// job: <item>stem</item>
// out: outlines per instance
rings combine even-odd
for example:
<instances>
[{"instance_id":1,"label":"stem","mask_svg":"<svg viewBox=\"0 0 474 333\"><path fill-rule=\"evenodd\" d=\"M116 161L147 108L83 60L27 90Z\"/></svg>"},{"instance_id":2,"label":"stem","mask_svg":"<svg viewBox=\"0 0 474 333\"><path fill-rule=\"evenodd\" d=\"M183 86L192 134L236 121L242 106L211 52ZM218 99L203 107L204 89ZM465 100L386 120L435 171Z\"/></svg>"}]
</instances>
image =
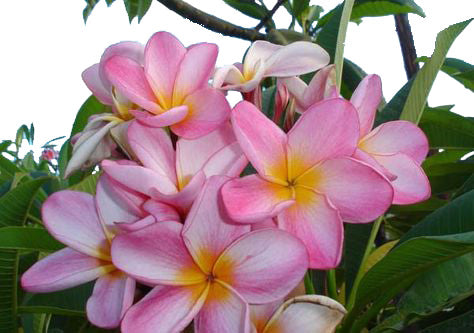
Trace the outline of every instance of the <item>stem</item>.
<instances>
[{"instance_id":1,"label":"stem","mask_svg":"<svg viewBox=\"0 0 474 333\"><path fill-rule=\"evenodd\" d=\"M337 39L337 43L334 61L335 59L336 77L336 83L338 91L340 90L341 82L342 78L343 60L344 46L347 29L348 25L351 15L352 9L354 2L354 0L345 0L340 22Z\"/></svg>"},{"instance_id":2,"label":"stem","mask_svg":"<svg viewBox=\"0 0 474 333\"><path fill-rule=\"evenodd\" d=\"M376 219L376 220L373 224L370 236L368 241L366 247L363 257L352 288L349 299L346 305L348 312L353 308L358 287L359 284L362 278L365 273L365 268L366 262L372 250L375 239L377 235L383 219L383 215Z\"/></svg>"},{"instance_id":3,"label":"stem","mask_svg":"<svg viewBox=\"0 0 474 333\"><path fill-rule=\"evenodd\" d=\"M42 220L30 214L28 214L27 218L32 221L41 225L43 224Z\"/></svg>"},{"instance_id":4,"label":"stem","mask_svg":"<svg viewBox=\"0 0 474 333\"><path fill-rule=\"evenodd\" d=\"M304 278L304 282L306 294L315 294L315 291L312 280L311 272L308 270Z\"/></svg>"},{"instance_id":5,"label":"stem","mask_svg":"<svg viewBox=\"0 0 474 333\"><path fill-rule=\"evenodd\" d=\"M336 278L336 273L335 269L332 269L328 271L327 270L328 288L328 296L333 299L336 300L338 299L337 287Z\"/></svg>"},{"instance_id":6,"label":"stem","mask_svg":"<svg viewBox=\"0 0 474 333\"><path fill-rule=\"evenodd\" d=\"M271 9L259 23L255 28L256 31L258 31L271 19L274 14L278 9L286 0L278 0L274 7Z\"/></svg>"},{"instance_id":7,"label":"stem","mask_svg":"<svg viewBox=\"0 0 474 333\"><path fill-rule=\"evenodd\" d=\"M183 17L188 19L193 22L198 24L209 30L228 36L235 37L250 41L266 39L266 35L258 32L254 29L245 28L233 24L198 9L181 0L156 0L171 10Z\"/></svg>"},{"instance_id":8,"label":"stem","mask_svg":"<svg viewBox=\"0 0 474 333\"><path fill-rule=\"evenodd\" d=\"M398 14L394 16L396 29L402 53L406 74L408 79L411 79L419 69L419 64L415 61L417 57L416 51L415 47L412 33L407 14Z\"/></svg>"}]
</instances>

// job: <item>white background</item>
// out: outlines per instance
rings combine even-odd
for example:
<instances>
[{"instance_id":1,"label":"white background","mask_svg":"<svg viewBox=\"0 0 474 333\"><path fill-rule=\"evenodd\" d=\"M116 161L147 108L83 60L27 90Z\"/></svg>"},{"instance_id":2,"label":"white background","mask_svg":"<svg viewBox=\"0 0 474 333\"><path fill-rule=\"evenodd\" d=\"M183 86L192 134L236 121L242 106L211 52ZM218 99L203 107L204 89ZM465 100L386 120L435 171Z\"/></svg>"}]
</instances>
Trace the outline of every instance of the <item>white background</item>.
<instances>
[{"instance_id":1,"label":"white background","mask_svg":"<svg viewBox=\"0 0 474 333\"><path fill-rule=\"evenodd\" d=\"M1 106L0 139L14 139L16 129L22 124L34 123L36 130L35 151L49 139L69 134L77 110L90 93L81 80L81 71L97 62L105 48L111 44L124 40L134 40L145 43L155 31L165 30L174 34L186 45L204 41L216 43L219 47L218 66L240 61L249 42L213 33L177 15L155 1L139 25L135 20L130 26L122 0L118 0L108 9L103 0L98 4L85 25L81 16L86 3L78 0L72 1L56 0L40 1L31 0L27 1L9 1L2 4L2 18L0 22L1 50L0 54L1 74L0 100ZM384 96L388 101L405 82L406 78L395 28L393 17L365 18L361 25L350 24L347 35L345 56L359 65L368 73L376 73L382 77ZM433 1L427 0L415 0L426 12L426 19L410 14L409 16L418 56L430 56L434 48L436 33L450 25L474 16L474 0ZM464 115L474 116L474 94L443 73L439 73L429 99L430 106L456 104L454 111ZM243 15L224 4L222 0L187 0L192 4L205 11L245 27L254 27L258 22ZM455 42L448 55L474 64L474 23L470 24ZM278 28L287 28L290 17L282 7L275 16ZM327 11L340 2L332 0L312 0L310 4L319 4ZM266 0L270 8L276 2Z\"/></svg>"}]
</instances>

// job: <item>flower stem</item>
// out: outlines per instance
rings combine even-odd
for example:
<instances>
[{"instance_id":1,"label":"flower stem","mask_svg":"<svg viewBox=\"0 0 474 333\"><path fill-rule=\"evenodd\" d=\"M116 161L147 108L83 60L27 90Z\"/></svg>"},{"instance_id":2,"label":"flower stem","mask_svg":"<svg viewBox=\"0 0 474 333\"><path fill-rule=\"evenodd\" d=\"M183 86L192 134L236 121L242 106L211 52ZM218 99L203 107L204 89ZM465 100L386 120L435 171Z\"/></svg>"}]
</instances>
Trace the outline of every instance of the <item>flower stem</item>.
<instances>
[{"instance_id":1,"label":"flower stem","mask_svg":"<svg viewBox=\"0 0 474 333\"><path fill-rule=\"evenodd\" d=\"M312 280L311 272L308 270L304 277L304 282L306 294L315 294L315 292Z\"/></svg>"},{"instance_id":2,"label":"flower stem","mask_svg":"<svg viewBox=\"0 0 474 333\"><path fill-rule=\"evenodd\" d=\"M336 278L336 273L335 269L330 269L332 270L327 271L328 291L328 296L333 299L336 300L338 299L337 287Z\"/></svg>"},{"instance_id":3,"label":"flower stem","mask_svg":"<svg viewBox=\"0 0 474 333\"><path fill-rule=\"evenodd\" d=\"M365 273L366 262L372 250L375 239L377 235L383 219L383 215L377 218L373 224L370 236L366 246L364 254L355 279L353 285L348 301L346 305L348 312L353 308L358 287L360 282L362 278Z\"/></svg>"},{"instance_id":4,"label":"flower stem","mask_svg":"<svg viewBox=\"0 0 474 333\"><path fill-rule=\"evenodd\" d=\"M340 91L341 84L342 78L343 60L344 46L347 28L351 16L352 8L355 0L345 0L343 9L340 21L338 33L337 38L337 42L334 61L336 70L336 82L338 90Z\"/></svg>"}]
</instances>

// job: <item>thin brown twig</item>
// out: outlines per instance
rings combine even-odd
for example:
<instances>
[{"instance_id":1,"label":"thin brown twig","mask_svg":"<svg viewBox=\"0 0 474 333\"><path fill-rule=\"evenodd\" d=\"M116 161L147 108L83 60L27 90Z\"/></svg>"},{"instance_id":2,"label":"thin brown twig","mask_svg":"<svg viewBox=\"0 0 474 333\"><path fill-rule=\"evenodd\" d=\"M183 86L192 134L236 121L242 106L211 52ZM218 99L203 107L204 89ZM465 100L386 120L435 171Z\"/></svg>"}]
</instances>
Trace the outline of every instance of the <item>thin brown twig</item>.
<instances>
[{"instance_id":1,"label":"thin brown twig","mask_svg":"<svg viewBox=\"0 0 474 333\"><path fill-rule=\"evenodd\" d=\"M262 19L254 29L257 31L259 31L272 17L278 9L286 0L278 0L276 4L274 6Z\"/></svg>"},{"instance_id":2,"label":"thin brown twig","mask_svg":"<svg viewBox=\"0 0 474 333\"><path fill-rule=\"evenodd\" d=\"M416 51L415 47L412 33L407 14L398 14L394 15L396 28L397 33L402 53L406 74L409 80L419 69L419 64L415 61L417 57Z\"/></svg>"},{"instance_id":3,"label":"thin brown twig","mask_svg":"<svg viewBox=\"0 0 474 333\"><path fill-rule=\"evenodd\" d=\"M198 9L181 0L156 0L171 10L183 17L206 28L206 29L228 36L235 37L250 41L266 39L266 35L257 31L257 30L250 28L244 28L221 19Z\"/></svg>"}]
</instances>

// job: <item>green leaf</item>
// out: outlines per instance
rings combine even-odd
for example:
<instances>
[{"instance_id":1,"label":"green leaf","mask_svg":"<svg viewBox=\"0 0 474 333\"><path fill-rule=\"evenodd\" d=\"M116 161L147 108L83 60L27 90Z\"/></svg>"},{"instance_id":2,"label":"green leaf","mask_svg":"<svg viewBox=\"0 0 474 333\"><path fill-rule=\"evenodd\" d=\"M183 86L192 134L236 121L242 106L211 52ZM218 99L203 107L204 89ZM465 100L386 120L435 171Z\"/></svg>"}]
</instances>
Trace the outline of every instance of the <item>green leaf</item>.
<instances>
[{"instance_id":1,"label":"green leaf","mask_svg":"<svg viewBox=\"0 0 474 333\"><path fill-rule=\"evenodd\" d=\"M0 144L0 153L6 151L8 148L12 143L12 141L10 140L3 140Z\"/></svg>"},{"instance_id":2,"label":"green leaf","mask_svg":"<svg viewBox=\"0 0 474 333\"><path fill-rule=\"evenodd\" d=\"M437 164L430 167L425 168L425 171L429 179L431 185L432 191L434 194L447 192L448 191L457 189L464 184L467 180L474 172L474 163L467 161L459 161L461 162L451 163Z\"/></svg>"},{"instance_id":3,"label":"green leaf","mask_svg":"<svg viewBox=\"0 0 474 333\"><path fill-rule=\"evenodd\" d=\"M308 0L293 0L292 3L292 13L295 17L299 18L303 11L307 9L309 5L310 1Z\"/></svg>"},{"instance_id":4,"label":"green leaf","mask_svg":"<svg viewBox=\"0 0 474 333\"><path fill-rule=\"evenodd\" d=\"M268 14L268 10L264 7L257 3L253 0L223 0L226 4L246 15L255 19L260 20L264 18ZM267 25L270 27L275 28L275 24L273 20L269 19Z\"/></svg>"},{"instance_id":5,"label":"green leaf","mask_svg":"<svg viewBox=\"0 0 474 333\"><path fill-rule=\"evenodd\" d=\"M472 175L471 175L459 189L454 193L454 197L457 197L474 189L474 174Z\"/></svg>"},{"instance_id":6,"label":"green leaf","mask_svg":"<svg viewBox=\"0 0 474 333\"><path fill-rule=\"evenodd\" d=\"M105 113L106 112L110 112L110 108L100 103L95 97L96 96L91 95L83 104L79 110L76 116L72 129L70 136L71 137L78 133L82 131L87 124L89 117L95 114Z\"/></svg>"},{"instance_id":7,"label":"green leaf","mask_svg":"<svg viewBox=\"0 0 474 333\"><path fill-rule=\"evenodd\" d=\"M70 190L79 191L89 193L95 195L96 191L96 185L101 173L97 172L99 173L92 174L83 179L82 181L68 188Z\"/></svg>"},{"instance_id":8,"label":"green leaf","mask_svg":"<svg viewBox=\"0 0 474 333\"><path fill-rule=\"evenodd\" d=\"M34 144L34 140L35 130L33 123L30 124L29 135L29 144L32 145Z\"/></svg>"},{"instance_id":9,"label":"green leaf","mask_svg":"<svg viewBox=\"0 0 474 333\"><path fill-rule=\"evenodd\" d=\"M83 17L84 23L86 23L88 18L93 10L95 6L100 0L85 0L86 2L86 6L83 11Z\"/></svg>"},{"instance_id":10,"label":"green leaf","mask_svg":"<svg viewBox=\"0 0 474 333\"><path fill-rule=\"evenodd\" d=\"M404 105L405 105L407 98L414 81L415 76L410 79L394 96L382 109L381 111L377 113L375 118L374 127L376 127L383 123L390 121L394 121L399 119Z\"/></svg>"},{"instance_id":11,"label":"green leaf","mask_svg":"<svg viewBox=\"0 0 474 333\"><path fill-rule=\"evenodd\" d=\"M438 34L436 40L435 49L431 57L417 74L403 109L400 119L410 121L416 124L418 124L424 110L428 96L436 76L444 61L448 51L454 41L457 37L473 19L471 19L450 26Z\"/></svg>"},{"instance_id":12,"label":"green leaf","mask_svg":"<svg viewBox=\"0 0 474 333\"><path fill-rule=\"evenodd\" d=\"M12 249L36 251L49 252L53 252L62 249L64 246L50 235L46 229L29 227L4 227L0 229L0 249Z\"/></svg>"},{"instance_id":13,"label":"green leaf","mask_svg":"<svg viewBox=\"0 0 474 333\"><path fill-rule=\"evenodd\" d=\"M474 121L470 119L449 111L436 109L427 109L424 113L420 121L419 125L427 136L431 148L442 149L467 149L474 150Z\"/></svg>"},{"instance_id":14,"label":"green leaf","mask_svg":"<svg viewBox=\"0 0 474 333\"><path fill-rule=\"evenodd\" d=\"M18 278L17 274L19 258L18 251L14 250L0 250L0 333L6 333L17 332L18 328L17 319L17 298Z\"/></svg>"},{"instance_id":15,"label":"green leaf","mask_svg":"<svg viewBox=\"0 0 474 333\"><path fill-rule=\"evenodd\" d=\"M138 24L147 12L151 6L152 0L124 0L125 7L128 14L130 24L136 16L137 18L138 16Z\"/></svg>"},{"instance_id":16,"label":"green leaf","mask_svg":"<svg viewBox=\"0 0 474 333\"><path fill-rule=\"evenodd\" d=\"M262 111L269 119L273 119L274 114L275 98L277 91L277 87L274 85L268 88L267 88L262 91Z\"/></svg>"},{"instance_id":17,"label":"green leaf","mask_svg":"<svg viewBox=\"0 0 474 333\"><path fill-rule=\"evenodd\" d=\"M9 178L13 178L16 172L21 172L21 171L15 164L8 159L1 155L0 156L0 173L9 177Z\"/></svg>"},{"instance_id":18,"label":"green leaf","mask_svg":"<svg viewBox=\"0 0 474 333\"><path fill-rule=\"evenodd\" d=\"M434 165L440 164L451 163L459 161L462 157L470 152L470 150L444 150L446 151L438 152L430 156L423 161L422 165L424 169L428 168Z\"/></svg>"},{"instance_id":19,"label":"green leaf","mask_svg":"<svg viewBox=\"0 0 474 333\"><path fill-rule=\"evenodd\" d=\"M440 236L424 236L408 240L396 247L366 273L359 284L355 305L346 318L342 332L359 332L373 316L377 315L381 308L396 295L410 284L423 273L442 263L470 252L474 251L474 231L464 233ZM367 304L374 302L368 310L354 324L354 321Z\"/></svg>"},{"instance_id":20,"label":"green leaf","mask_svg":"<svg viewBox=\"0 0 474 333\"><path fill-rule=\"evenodd\" d=\"M441 68L441 70L459 82L464 85L464 87L474 92L474 65L470 64L459 59L453 58L446 58ZM417 59L420 62L426 62L430 59L427 57L421 57Z\"/></svg>"},{"instance_id":21,"label":"green leaf","mask_svg":"<svg viewBox=\"0 0 474 333\"><path fill-rule=\"evenodd\" d=\"M472 333L474 330L474 309L461 315L442 322L422 330L420 333Z\"/></svg>"},{"instance_id":22,"label":"green leaf","mask_svg":"<svg viewBox=\"0 0 474 333\"><path fill-rule=\"evenodd\" d=\"M0 198L0 226L19 226L23 225L26 219L28 212L37 192L43 184L44 184L51 179L47 177L32 180L22 183L1 197Z\"/></svg>"},{"instance_id":23,"label":"green leaf","mask_svg":"<svg viewBox=\"0 0 474 333\"><path fill-rule=\"evenodd\" d=\"M318 34L316 42L328 52L330 56L330 63L333 63L336 50L337 43L337 39L339 28L342 12L343 6L339 4L336 8L331 11L332 14L329 18L327 22L322 28ZM328 14L323 17L325 17L330 14Z\"/></svg>"}]
</instances>

